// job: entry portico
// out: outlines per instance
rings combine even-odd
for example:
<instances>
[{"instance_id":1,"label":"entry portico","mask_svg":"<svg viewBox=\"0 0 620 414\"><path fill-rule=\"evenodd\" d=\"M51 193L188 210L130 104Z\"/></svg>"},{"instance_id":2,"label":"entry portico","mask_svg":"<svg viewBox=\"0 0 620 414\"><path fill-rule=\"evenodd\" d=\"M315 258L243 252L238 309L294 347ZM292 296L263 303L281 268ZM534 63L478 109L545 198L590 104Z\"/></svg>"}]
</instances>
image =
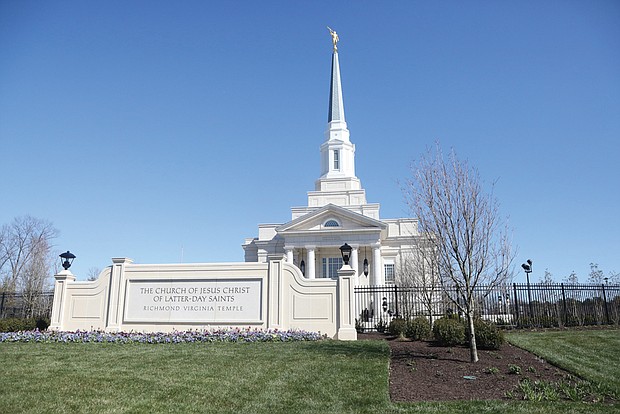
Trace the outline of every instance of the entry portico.
<instances>
[{"instance_id":1,"label":"entry portico","mask_svg":"<svg viewBox=\"0 0 620 414\"><path fill-rule=\"evenodd\" d=\"M337 269L335 268L340 259L339 247L346 242L352 247L351 260L351 267L356 270L363 270L363 259L368 251L380 253L381 240L387 231L387 225L381 221L356 213L345 208L333 204L329 204L313 211L275 228L276 234L285 241L284 248L287 255L287 260L301 268L305 276L311 280L317 277L335 277ZM374 277L370 284L381 284L376 276L382 274L378 267L371 273ZM315 262L321 266L318 272L315 266L306 267L306 264ZM360 282L356 276L356 283ZM362 253L360 262L360 249Z\"/></svg>"}]
</instances>

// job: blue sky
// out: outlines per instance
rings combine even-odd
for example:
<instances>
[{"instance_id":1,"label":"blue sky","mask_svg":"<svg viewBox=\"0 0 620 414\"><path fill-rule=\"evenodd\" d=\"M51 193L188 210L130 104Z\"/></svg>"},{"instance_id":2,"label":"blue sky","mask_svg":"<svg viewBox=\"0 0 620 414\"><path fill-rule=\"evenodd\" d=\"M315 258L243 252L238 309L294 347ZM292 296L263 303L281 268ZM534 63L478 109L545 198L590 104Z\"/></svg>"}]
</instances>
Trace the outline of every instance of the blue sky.
<instances>
[{"instance_id":1,"label":"blue sky","mask_svg":"<svg viewBox=\"0 0 620 414\"><path fill-rule=\"evenodd\" d=\"M585 282L592 261L605 271L620 271L620 166L620 1L437 1L352 2L52 1L0 1L0 176L4 178L0 195L0 224L26 214L51 221L61 232L55 243L59 252L69 249L78 256L72 269L79 278L86 278L89 268L109 266L112 257L130 257L141 263L243 261L242 240L257 235L257 224L288 222L291 206L304 206L320 170L319 148L326 127L331 47L327 25L337 30L347 124L356 147L356 172L366 190L368 202L380 202L382 218L409 217L398 183L410 176L409 165L436 141L476 166L487 183L496 181L495 192L514 232L514 243L518 248L517 265L531 257L534 263L533 281L540 278L547 267L558 281L573 271Z\"/></svg>"}]
</instances>

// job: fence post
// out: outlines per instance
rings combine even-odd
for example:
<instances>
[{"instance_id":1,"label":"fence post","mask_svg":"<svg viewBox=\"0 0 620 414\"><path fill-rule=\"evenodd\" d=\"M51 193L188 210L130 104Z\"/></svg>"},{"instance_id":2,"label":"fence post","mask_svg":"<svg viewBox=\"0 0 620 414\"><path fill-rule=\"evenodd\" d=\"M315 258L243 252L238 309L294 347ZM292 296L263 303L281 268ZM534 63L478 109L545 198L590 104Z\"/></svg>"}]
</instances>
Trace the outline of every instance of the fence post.
<instances>
[{"instance_id":1,"label":"fence post","mask_svg":"<svg viewBox=\"0 0 620 414\"><path fill-rule=\"evenodd\" d=\"M565 326L568 326L568 316L566 302L565 292L563 283L561 283L561 289L563 302L564 316L564 322Z\"/></svg>"},{"instance_id":2,"label":"fence post","mask_svg":"<svg viewBox=\"0 0 620 414\"><path fill-rule=\"evenodd\" d=\"M513 283L514 300L513 301L516 314L516 318L517 326L521 326L520 325L519 308L518 301L516 286L516 283Z\"/></svg>"},{"instance_id":3,"label":"fence post","mask_svg":"<svg viewBox=\"0 0 620 414\"><path fill-rule=\"evenodd\" d=\"M605 306L605 310L607 322L608 325L612 324L611 323L609 315L608 304L606 298L605 286L606 285L602 284L602 288L603 298Z\"/></svg>"},{"instance_id":4,"label":"fence post","mask_svg":"<svg viewBox=\"0 0 620 414\"><path fill-rule=\"evenodd\" d=\"M4 308L5 296L6 294L3 290L2 295L2 299L0 303L0 318L2 318L4 313Z\"/></svg>"},{"instance_id":5,"label":"fence post","mask_svg":"<svg viewBox=\"0 0 620 414\"><path fill-rule=\"evenodd\" d=\"M397 317L401 317L400 313L399 315L398 297L398 289L397 285L394 285L395 303L395 314Z\"/></svg>"}]
</instances>

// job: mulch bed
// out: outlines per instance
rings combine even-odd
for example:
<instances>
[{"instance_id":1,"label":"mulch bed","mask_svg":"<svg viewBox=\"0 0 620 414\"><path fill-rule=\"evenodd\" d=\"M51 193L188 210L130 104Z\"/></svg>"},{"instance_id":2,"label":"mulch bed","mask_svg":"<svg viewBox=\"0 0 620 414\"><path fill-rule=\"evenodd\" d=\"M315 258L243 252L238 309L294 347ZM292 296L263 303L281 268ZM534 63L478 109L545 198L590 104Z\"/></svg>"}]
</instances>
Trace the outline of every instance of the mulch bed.
<instances>
[{"instance_id":1,"label":"mulch bed","mask_svg":"<svg viewBox=\"0 0 620 414\"><path fill-rule=\"evenodd\" d=\"M434 342L402 340L376 333L358 334L358 339L387 339L391 350L389 388L392 401L439 401L462 400L500 400L509 399L505 394L516 389L519 381L525 378L555 382L567 378L569 374L526 351L506 343L499 350L493 351L478 350L478 363L470 363L470 353L468 348L463 346L451 347L436 346ZM520 372L515 374L516 366Z\"/></svg>"}]
</instances>

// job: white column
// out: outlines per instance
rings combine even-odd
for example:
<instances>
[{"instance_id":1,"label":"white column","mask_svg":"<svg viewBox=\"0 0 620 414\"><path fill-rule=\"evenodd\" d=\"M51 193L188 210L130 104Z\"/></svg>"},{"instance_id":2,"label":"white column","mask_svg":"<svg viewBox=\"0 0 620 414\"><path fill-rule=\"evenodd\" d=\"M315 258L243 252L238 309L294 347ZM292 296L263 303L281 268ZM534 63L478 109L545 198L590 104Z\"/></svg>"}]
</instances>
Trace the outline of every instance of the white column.
<instances>
[{"instance_id":1,"label":"white column","mask_svg":"<svg viewBox=\"0 0 620 414\"><path fill-rule=\"evenodd\" d=\"M358 259L358 246L354 246L356 247L352 247L352 249L350 261L351 267L355 270L354 279L354 285L358 287L359 281L359 273L358 266L359 268Z\"/></svg>"},{"instance_id":2,"label":"white column","mask_svg":"<svg viewBox=\"0 0 620 414\"><path fill-rule=\"evenodd\" d=\"M310 245L307 249L307 254L308 260L306 264L307 272L307 278L310 279L315 279L316 275L315 274L315 247Z\"/></svg>"},{"instance_id":3,"label":"white column","mask_svg":"<svg viewBox=\"0 0 620 414\"><path fill-rule=\"evenodd\" d=\"M284 249L286 253L286 259L289 264L293 264L294 263L293 252L293 247L287 246L285 246Z\"/></svg>"},{"instance_id":4,"label":"white column","mask_svg":"<svg viewBox=\"0 0 620 414\"><path fill-rule=\"evenodd\" d=\"M373 247L373 280L372 285L383 285L385 284L382 270L381 261L380 247L381 247L380 243L376 243Z\"/></svg>"}]
</instances>

